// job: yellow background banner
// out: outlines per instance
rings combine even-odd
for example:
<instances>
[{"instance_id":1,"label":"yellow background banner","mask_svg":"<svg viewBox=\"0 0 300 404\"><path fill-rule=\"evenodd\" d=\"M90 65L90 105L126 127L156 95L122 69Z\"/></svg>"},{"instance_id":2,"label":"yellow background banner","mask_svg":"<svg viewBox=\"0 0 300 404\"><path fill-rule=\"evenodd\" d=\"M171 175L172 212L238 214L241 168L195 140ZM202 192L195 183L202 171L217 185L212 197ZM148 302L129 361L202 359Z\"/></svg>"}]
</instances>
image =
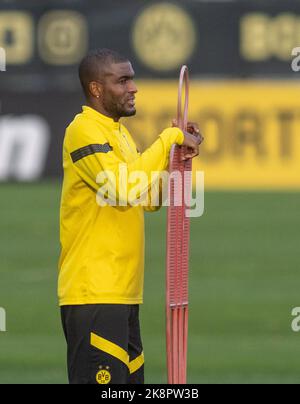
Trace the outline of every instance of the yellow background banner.
<instances>
[{"instance_id":1,"label":"yellow background banner","mask_svg":"<svg viewBox=\"0 0 300 404\"><path fill-rule=\"evenodd\" d=\"M194 161L193 168L205 172L205 188L222 189L300 189L300 84L297 80L285 82L271 81L242 81L210 82L190 81L190 92L189 121L198 122L205 139L199 156ZM170 126L171 119L176 116L178 82L158 81L138 82L137 107L137 116L123 121L136 140L139 149L143 150L151 144L165 127Z\"/></svg>"}]
</instances>

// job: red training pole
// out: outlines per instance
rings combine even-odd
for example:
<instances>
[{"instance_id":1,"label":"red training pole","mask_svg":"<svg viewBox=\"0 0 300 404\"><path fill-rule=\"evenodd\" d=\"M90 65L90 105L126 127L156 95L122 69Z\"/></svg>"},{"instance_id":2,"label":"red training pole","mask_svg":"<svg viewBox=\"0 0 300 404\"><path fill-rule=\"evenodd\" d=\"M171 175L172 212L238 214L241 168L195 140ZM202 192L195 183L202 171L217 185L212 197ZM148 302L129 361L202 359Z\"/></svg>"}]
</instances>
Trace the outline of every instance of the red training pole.
<instances>
[{"instance_id":1,"label":"red training pole","mask_svg":"<svg viewBox=\"0 0 300 404\"><path fill-rule=\"evenodd\" d=\"M191 176L192 164L191 160L186 161L182 161L183 147L175 145L171 148L169 168L170 175L169 190L169 198L170 204L168 208L167 221L167 254L166 287L166 334L167 356L168 384L185 384L187 379L187 354L188 332L188 283L189 253L190 221L185 213L186 207L189 203L191 191ZM187 127L189 92L189 83L188 70L187 66L183 66L180 73L178 96L177 119L178 127L186 131ZM185 88L185 96L184 109L182 114L182 100L183 88Z\"/></svg>"}]
</instances>

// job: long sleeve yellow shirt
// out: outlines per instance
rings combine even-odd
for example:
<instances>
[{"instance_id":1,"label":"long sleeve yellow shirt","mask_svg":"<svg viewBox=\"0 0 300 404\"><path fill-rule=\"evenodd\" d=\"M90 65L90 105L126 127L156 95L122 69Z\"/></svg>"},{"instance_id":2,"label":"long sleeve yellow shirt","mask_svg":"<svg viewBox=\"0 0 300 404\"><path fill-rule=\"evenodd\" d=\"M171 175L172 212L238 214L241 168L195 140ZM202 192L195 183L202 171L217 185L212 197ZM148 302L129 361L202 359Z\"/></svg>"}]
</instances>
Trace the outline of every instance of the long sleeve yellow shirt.
<instances>
[{"instance_id":1,"label":"long sleeve yellow shirt","mask_svg":"<svg viewBox=\"0 0 300 404\"><path fill-rule=\"evenodd\" d=\"M128 175L135 171L144 171L149 178L152 171L162 171L167 167L170 150L173 143L182 144L184 139L182 131L177 128L169 128L163 131L155 142L142 154L138 153L134 142L127 129L121 124L89 107L84 106L82 113L78 114L66 130L63 151L64 178L61 201L60 224L61 254L59 264L58 292L60 305L99 304L103 303L120 304L141 304L143 299L144 265L144 210L144 206L99 206L96 198L99 187L97 180L99 173L109 171L118 175L118 168L121 163L126 169ZM116 180L117 199L124 198Z\"/></svg>"}]
</instances>

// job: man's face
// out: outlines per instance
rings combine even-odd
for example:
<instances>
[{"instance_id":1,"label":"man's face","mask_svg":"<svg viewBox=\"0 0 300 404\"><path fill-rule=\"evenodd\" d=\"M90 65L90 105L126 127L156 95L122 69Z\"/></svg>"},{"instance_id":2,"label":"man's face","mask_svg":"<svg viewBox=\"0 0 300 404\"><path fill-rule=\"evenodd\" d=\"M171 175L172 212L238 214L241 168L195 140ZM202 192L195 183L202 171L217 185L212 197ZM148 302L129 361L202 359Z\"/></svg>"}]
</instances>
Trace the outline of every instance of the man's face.
<instances>
[{"instance_id":1,"label":"man's face","mask_svg":"<svg viewBox=\"0 0 300 404\"><path fill-rule=\"evenodd\" d=\"M137 91L137 88L133 80L134 76L134 72L130 62L126 62L122 63L116 63L110 64L102 84L102 93L101 100L104 108L113 118L117 119L124 117L132 116L136 114L135 103L135 95Z\"/></svg>"}]
</instances>

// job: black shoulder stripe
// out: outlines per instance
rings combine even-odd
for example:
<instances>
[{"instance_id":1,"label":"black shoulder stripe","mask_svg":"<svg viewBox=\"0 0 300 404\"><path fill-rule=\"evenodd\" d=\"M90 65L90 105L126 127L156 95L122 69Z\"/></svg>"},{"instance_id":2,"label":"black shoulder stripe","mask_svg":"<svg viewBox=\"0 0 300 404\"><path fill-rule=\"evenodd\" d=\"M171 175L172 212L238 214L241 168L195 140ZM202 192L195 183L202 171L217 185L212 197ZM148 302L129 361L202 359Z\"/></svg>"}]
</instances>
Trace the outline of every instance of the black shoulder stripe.
<instances>
[{"instance_id":1,"label":"black shoulder stripe","mask_svg":"<svg viewBox=\"0 0 300 404\"><path fill-rule=\"evenodd\" d=\"M73 163L74 163L83 158L96 153L108 153L108 152L113 150L113 149L108 142L104 144L92 144L81 148L74 151L70 153Z\"/></svg>"}]
</instances>

